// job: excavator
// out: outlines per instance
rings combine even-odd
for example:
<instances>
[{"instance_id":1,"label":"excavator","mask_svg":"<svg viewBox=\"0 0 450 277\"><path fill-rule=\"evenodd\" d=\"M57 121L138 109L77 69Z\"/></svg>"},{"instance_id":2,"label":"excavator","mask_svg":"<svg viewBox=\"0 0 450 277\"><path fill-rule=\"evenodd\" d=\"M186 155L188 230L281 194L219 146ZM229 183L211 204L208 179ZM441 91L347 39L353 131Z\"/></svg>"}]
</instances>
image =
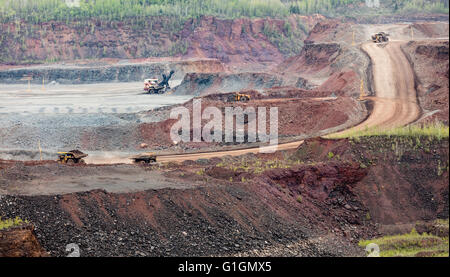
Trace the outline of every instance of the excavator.
<instances>
[{"instance_id":1,"label":"excavator","mask_svg":"<svg viewBox=\"0 0 450 277\"><path fill-rule=\"evenodd\" d=\"M149 94L164 94L167 90L171 89L168 82L174 73L172 69L169 74L170 75L167 75L163 73L162 75L162 79L159 83L157 79L145 79L144 82L144 91Z\"/></svg>"}]
</instances>

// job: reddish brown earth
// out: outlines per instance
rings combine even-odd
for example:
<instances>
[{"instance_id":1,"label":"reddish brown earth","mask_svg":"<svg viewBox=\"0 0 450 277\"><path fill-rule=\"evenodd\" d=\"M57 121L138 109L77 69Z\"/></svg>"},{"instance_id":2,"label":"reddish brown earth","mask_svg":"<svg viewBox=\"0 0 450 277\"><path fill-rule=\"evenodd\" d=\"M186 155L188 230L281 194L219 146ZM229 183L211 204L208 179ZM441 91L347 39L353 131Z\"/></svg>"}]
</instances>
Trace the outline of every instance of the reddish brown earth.
<instances>
[{"instance_id":1,"label":"reddish brown earth","mask_svg":"<svg viewBox=\"0 0 450 277\"><path fill-rule=\"evenodd\" d=\"M446 41L418 41L410 42L402 47L413 67L416 77L416 83L418 96L420 105L423 110L424 114L419 122L431 122L438 120L448 124L449 120L449 61L448 57L449 53L449 43L447 39Z\"/></svg>"},{"instance_id":2,"label":"reddish brown earth","mask_svg":"<svg viewBox=\"0 0 450 277\"><path fill-rule=\"evenodd\" d=\"M347 37L343 37L344 32L341 31L347 29L347 34L353 24L348 22L343 22L339 20L335 19L328 20L319 22L313 27L308 35L306 42L321 42L328 41L326 42L346 40L344 39ZM351 42L351 32L349 37Z\"/></svg>"},{"instance_id":3,"label":"reddish brown earth","mask_svg":"<svg viewBox=\"0 0 450 277\"><path fill-rule=\"evenodd\" d=\"M36 237L34 228L31 224L27 224L22 226L7 228L9 229L0 230L0 257L45 257L49 255L41 246Z\"/></svg>"},{"instance_id":4,"label":"reddish brown earth","mask_svg":"<svg viewBox=\"0 0 450 277\"><path fill-rule=\"evenodd\" d=\"M398 137L378 137L355 140L337 140L315 139L306 140L297 150L292 151L184 162L180 164L170 163L163 167L153 166L136 166L136 170L152 176L163 174L166 179L197 184L191 187L149 189L137 192L110 193L103 190L53 195L3 195L0 204L0 216L5 217L19 217L30 220L37 226L37 237L45 249L58 256L66 255L65 244L78 243L82 256L130 256L231 255L293 243L297 246L296 255L307 256L362 255L355 244L361 239L376 236L387 225L399 225L448 217L448 140L413 139ZM47 179L52 175L68 176L69 172L79 170L79 166L63 166L50 170L52 163L41 162L37 171L33 178ZM267 166L261 173L252 170L273 160L288 166ZM95 168L106 170L108 166L84 166L92 170L91 179L96 177ZM2 163L3 170L15 168L11 163ZM322 243L329 237L335 244ZM292 252L280 251L277 256ZM128 165L115 165L117 169ZM8 184L10 179L2 179Z\"/></svg>"},{"instance_id":5,"label":"reddish brown earth","mask_svg":"<svg viewBox=\"0 0 450 277\"><path fill-rule=\"evenodd\" d=\"M352 243L372 231L371 223L366 221L364 208L353 202L348 202L359 209L347 210L344 205L352 196L346 188L364 176L365 169L359 169L359 165L338 165L298 166L289 170L272 170L260 176L226 170L214 166L221 159L211 160L208 166L193 162L181 165L171 164L166 170L166 178L183 178L185 182L199 182L203 185L190 189L167 189L149 190L131 193L108 193L102 190L61 195L37 196L4 196L0 206L2 216L27 218L38 226L38 238L52 255L65 255L65 244L78 243L82 256L113 256L130 255L134 256L225 255L233 255L242 251L264 248L274 244L294 242L302 239L305 243L299 250L301 256L361 255L361 251ZM301 203L296 200L298 190L291 191L282 183L286 177L293 178L300 175L305 176L307 186L302 192L305 196L305 201ZM329 233L340 238L337 247L307 240ZM339 193L330 198L321 192L323 186ZM310 181L327 177L327 181ZM205 173L200 175L196 172L203 168ZM345 197L338 203L335 197ZM143 168L143 170L159 170L155 168ZM356 176L348 177L357 171ZM40 170L45 175L50 173ZM327 209L330 204L334 209Z\"/></svg>"},{"instance_id":6,"label":"reddish brown earth","mask_svg":"<svg viewBox=\"0 0 450 277\"><path fill-rule=\"evenodd\" d=\"M393 138L381 137L375 137L356 140L332 140L318 139L307 141L301 145L294 156L296 159L313 161L336 160L346 160L356 162L368 170L365 176L354 186L352 191L368 210L371 220L384 225L407 223L422 220L431 220L437 218L448 218L448 141L444 139L440 141L402 137ZM331 152L333 157L329 158Z\"/></svg>"},{"instance_id":7,"label":"reddish brown earth","mask_svg":"<svg viewBox=\"0 0 450 277\"><path fill-rule=\"evenodd\" d=\"M226 63L243 65L255 63L278 62L285 57L264 33L264 25L270 25L273 30L285 35L285 21L274 19L240 19L228 20L207 16L196 19L192 19L185 22L179 22L165 18L153 18L147 21L145 26L139 26L126 22L102 22L98 20L85 23L73 23L69 25L59 22L50 22L34 25L22 22L18 24L12 23L2 25L0 33L3 38L0 43L2 49L7 50L2 52L0 63L5 64L22 64L55 61L71 61L81 59L117 58L122 59L139 59L152 57L182 56L186 58L216 58ZM293 16L288 20L292 27L292 31L299 36L306 36L305 30L298 29L297 20L302 21L307 29L324 18L315 14L314 16ZM146 35L142 35L143 29L152 29ZM16 36L23 38L20 42Z\"/></svg>"},{"instance_id":8,"label":"reddish brown earth","mask_svg":"<svg viewBox=\"0 0 450 277\"><path fill-rule=\"evenodd\" d=\"M439 38L443 37L443 34L448 34L449 30L449 25L447 24L443 24L431 22L417 22L412 24L413 28L418 31L422 34L428 37L433 38Z\"/></svg>"},{"instance_id":9,"label":"reddish brown earth","mask_svg":"<svg viewBox=\"0 0 450 277\"><path fill-rule=\"evenodd\" d=\"M352 96L358 96L360 92L360 81L362 78L365 82L364 87L365 91L369 90L368 82L369 70L369 59L356 47L350 46L341 40L335 41L328 36L324 37L324 41L315 41L316 37L312 30L305 42L307 42L298 55L290 57L278 65L275 71L280 73L288 82L293 82L297 81L296 86L310 88L321 91L331 91L335 92L342 91L347 95ZM315 28L319 26L326 23L318 23Z\"/></svg>"},{"instance_id":10,"label":"reddish brown earth","mask_svg":"<svg viewBox=\"0 0 450 277\"><path fill-rule=\"evenodd\" d=\"M0 160L1 186L0 216L27 218L37 226L37 237L46 250L57 256L65 256L65 244L78 243L84 256L127 256L238 255L243 252L302 241L298 256L327 256L362 255L356 244L360 239L376 236L387 225L409 224L418 220L425 221L448 217L448 141L423 138L391 137L377 137L352 140L334 140L316 139L306 140L298 149L266 155L249 154L238 157L227 157L150 166L116 165L61 165L49 161L26 163ZM359 92L359 81L370 76L362 69L368 60L357 48L348 48L351 33L345 30L348 26L333 20L316 25L301 53L287 60L278 68L288 81L301 81L302 76L314 76L316 88L310 91L298 88L277 86L257 92L248 90L254 99L247 103L233 103L234 106L277 106L279 110L279 132L281 137L313 135L354 125L365 117L365 109L360 102L346 96ZM197 21L187 22L180 34L167 33L161 37L162 46L171 48L173 39L192 40L186 52L187 57L215 58L244 70L258 64L273 63L283 56L273 45L266 45L268 38L261 35L265 20L220 20L205 16ZM448 51L448 45L414 41L404 47L417 76L419 99L423 109L442 109L436 116L448 109L448 97L442 96L448 89L448 63L443 57ZM150 147L166 147L172 144L168 134L174 120L140 124L134 133ZM241 165L247 161L279 161L286 166L270 166L258 173L246 170ZM146 57L144 52L132 53L120 43L106 46L106 56L118 50L123 57ZM217 94L203 97L202 109L212 105L222 108L232 104L224 103ZM326 247L316 241L329 236L338 244L337 248ZM179 145L184 149L209 146L205 143ZM115 172L128 172L124 181L110 175ZM83 145L98 144L102 139L90 140L87 133ZM61 184L64 189L52 191L48 183ZM416 26L421 32L436 36L425 26ZM118 183L122 191L114 193L109 190ZM68 47L65 59L76 58ZM104 188L91 190L101 179ZM274 20L269 23L281 29L281 22ZM77 188L74 193L69 183L76 181ZM42 53L39 43L35 42L36 53ZM150 43L146 51L159 49ZM339 38L345 39L347 45L336 43ZM183 105L192 110L192 101ZM121 26L105 26L122 31ZM425 96L419 86L428 88ZM212 90L222 86L213 82ZM73 35L62 26L62 32ZM92 32L98 36L104 29ZM47 190L42 194L42 182ZM328 97L332 92L339 98Z\"/></svg>"},{"instance_id":11,"label":"reddish brown earth","mask_svg":"<svg viewBox=\"0 0 450 277\"><path fill-rule=\"evenodd\" d=\"M315 73L328 67L334 60L339 55L340 49L339 44L306 44L299 55L292 57L288 59L277 67L282 71L287 72L310 73Z\"/></svg>"},{"instance_id":12,"label":"reddish brown earth","mask_svg":"<svg viewBox=\"0 0 450 277\"><path fill-rule=\"evenodd\" d=\"M257 98L246 103L228 103L222 100L216 100L214 95L202 98L202 111L209 106L216 107L224 111L224 107L241 107L244 109L247 107L266 107L267 113L269 112L270 107L278 107L278 132L280 139L289 136L311 136L332 128L342 129L346 126L351 126L357 124L365 118L366 114L366 109L362 104L349 97L327 98L332 92L316 92L310 93L306 91L297 89L287 89L287 93L281 89L274 89L269 93L282 95L289 98L267 98L255 92L252 93ZM170 129L177 120L169 119L161 122L153 123L144 123L139 126L140 135L142 142L147 144L149 148L157 146L170 146L173 144L170 138ZM187 143L192 147L201 147L205 143ZM183 105L188 108L192 112L192 100ZM208 122L208 120L202 120L202 126ZM268 114L267 116L267 127L270 123ZM313 98L314 95L319 97ZM322 94L325 98L321 98Z\"/></svg>"}]
</instances>

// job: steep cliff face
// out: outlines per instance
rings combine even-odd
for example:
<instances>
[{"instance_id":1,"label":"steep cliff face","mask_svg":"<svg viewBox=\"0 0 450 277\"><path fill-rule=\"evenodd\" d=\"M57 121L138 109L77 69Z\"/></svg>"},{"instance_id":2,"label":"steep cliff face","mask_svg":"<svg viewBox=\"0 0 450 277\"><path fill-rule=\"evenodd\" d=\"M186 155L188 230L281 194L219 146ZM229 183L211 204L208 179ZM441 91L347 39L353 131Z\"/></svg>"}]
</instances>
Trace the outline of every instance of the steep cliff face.
<instances>
[{"instance_id":1,"label":"steep cliff face","mask_svg":"<svg viewBox=\"0 0 450 277\"><path fill-rule=\"evenodd\" d=\"M286 56L298 53L300 50L307 31L300 18L291 18L288 20L266 19L248 19L222 20L212 17L205 17L201 20L192 20L186 23L181 35L182 39L189 41L189 45L186 56L216 58L226 63L255 63L280 62Z\"/></svg>"},{"instance_id":2,"label":"steep cliff face","mask_svg":"<svg viewBox=\"0 0 450 277\"><path fill-rule=\"evenodd\" d=\"M42 248L37 239L34 230L34 226L30 225L24 225L24 226L9 228L5 230L0 230L0 257L43 257L48 256L48 253Z\"/></svg>"},{"instance_id":3,"label":"steep cliff face","mask_svg":"<svg viewBox=\"0 0 450 277\"><path fill-rule=\"evenodd\" d=\"M118 58L124 59L173 56L217 58L223 62L279 62L283 57L297 53L301 49L302 41L306 36L307 28L319 20L318 16L306 17L293 16L285 20L269 19L219 19L214 17L207 16L197 19L191 19L184 22L180 19L168 18L150 18L144 24L137 25L132 22L103 22L95 20L87 22L50 22L39 24L20 22L2 24L0 30L0 46L3 50L0 55L0 64L17 64L38 63L81 59Z\"/></svg>"}]
</instances>

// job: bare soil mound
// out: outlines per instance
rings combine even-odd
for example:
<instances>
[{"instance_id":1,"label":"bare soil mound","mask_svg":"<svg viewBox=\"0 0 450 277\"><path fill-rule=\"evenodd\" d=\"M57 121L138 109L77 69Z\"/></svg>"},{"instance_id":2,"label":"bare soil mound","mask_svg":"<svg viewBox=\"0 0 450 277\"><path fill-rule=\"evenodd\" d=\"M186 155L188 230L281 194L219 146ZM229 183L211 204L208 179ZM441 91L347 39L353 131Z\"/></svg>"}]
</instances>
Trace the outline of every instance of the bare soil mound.
<instances>
[{"instance_id":1,"label":"bare soil mound","mask_svg":"<svg viewBox=\"0 0 450 277\"><path fill-rule=\"evenodd\" d=\"M226 107L241 107L245 109L248 107L266 107L267 113L271 107L278 107L278 132L280 139L291 136L300 136L307 137L332 132L335 130L340 130L358 123L366 117L367 113L366 107L361 103L349 97L328 97L332 92L322 92L324 98L317 97L315 98L303 90L289 89L287 93L280 92L276 89L269 92L275 94L284 94L282 98L270 98L262 97L258 94L260 99L257 98L246 103L229 103L220 99L213 99L219 96L210 95L206 97L202 98L202 111L209 106L217 107L223 111L223 118L225 118L224 112ZM139 125L140 135L140 139L150 147L168 147L173 145L170 135L170 129L176 120L168 119L160 122L148 123L143 123ZM200 147L206 147L205 143L183 143L176 146L188 150ZM192 100L183 105L190 110L192 115ZM267 127L270 123L271 118L267 117ZM203 127L209 120L202 120ZM248 122L245 122L245 130L247 130ZM290 96L294 96L291 98L286 98Z\"/></svg>"},{"instance_id":2,"label":"bare soil mound","mask_svg":"<svg viewBox=\"0 0 450 277\"><path fill-rule=\"evenodd\" d=\"M274 187L263 184L235 184L217 185L224 182L217 179L209 179L207 187L190 190L162 190L123 194L113 194L102 191L93 191L82 193L52 196L4 196L0 206L1 214L10 216L16 214L29 219L38 226L37 235L44 248L56 256L65 256L65 246L69 243L78 243L82 256L186 256L231 255L244 251L301 240L305 241L300 252L300 256L317 256L356 255L361 253L346 239L340 240L339 247L328 248L323 246L320 242L308 243L307 239L324 233L322 228L314 225L320 221L314 216L303 217L310 211L303 211L300 205ZM342 220L341 224L349 227L355 224Z\"/></svg>"}]
</instances>

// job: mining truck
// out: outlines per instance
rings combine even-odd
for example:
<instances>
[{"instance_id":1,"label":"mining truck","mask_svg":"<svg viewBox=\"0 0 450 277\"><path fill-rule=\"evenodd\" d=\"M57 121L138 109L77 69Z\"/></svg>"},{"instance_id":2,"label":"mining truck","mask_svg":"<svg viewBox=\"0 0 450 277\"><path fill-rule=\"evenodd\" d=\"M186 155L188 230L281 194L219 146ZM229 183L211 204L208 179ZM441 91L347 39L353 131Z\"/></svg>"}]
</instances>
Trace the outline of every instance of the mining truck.
<instances>
[{"instance_id":1,"label":"mining truck","mask_svg":"<svg viewBox=\"0 0 450 277\"><path fill-rule=\"evenodd\" d=\"M379 33L372 35L372 37L371 37L373 42L376 43L388 42L389 40L388 36L390 35L383 32L379 32Z\"/></svg>"},{"instance_id":2,"label":"mining truck","mask_svg":"<svg viewBox=\"0 0 450 277\"><path fill-rule=\"evenodd\" d=\"M174 73L172 69L169 74L170 75L162 74L162 81L161 79L160 83L158 79L145 79L144 84L144 91L149 94L162 94L166 92L166 91L170 89L169 83L168 82Z\"/></svg>"},{"instance_id":3,"label":"mining truck","mask_svg":"<svg viewBox=\"0 0 450 277\"><path fill-rule=\"evenodd\" d=\"M135 163L147 164L156 162L156 158L157 158L156 154L153 152L146 152L148 153L143 153L130 157Z\"/></svg>"},{"instance_id":4,"label":"mining truck","mask_svg":"<svg viewBox=\"0 0 450 277\"><path fill-rule=\"evenodd\" d=\"M233 93L228 96L228 102L236 102L240 101L241 102L246 102L250 100L251 96L247 94L237 93Z\"/></svg>"},{"instance_id":5,"label":"mining truck","mask_svg":"<svg viewBox=\"0 0 450 277\"><path fill-rule=\"evenodd\" d=\"M59 158L58 162L61 163L71 164L78 163L84 163L86 162L82 159L88 156L88 154L86 154L78 150L70 150L72 151L64 152L59 152L57 153Z\"/></svg>"}]
</instances>

